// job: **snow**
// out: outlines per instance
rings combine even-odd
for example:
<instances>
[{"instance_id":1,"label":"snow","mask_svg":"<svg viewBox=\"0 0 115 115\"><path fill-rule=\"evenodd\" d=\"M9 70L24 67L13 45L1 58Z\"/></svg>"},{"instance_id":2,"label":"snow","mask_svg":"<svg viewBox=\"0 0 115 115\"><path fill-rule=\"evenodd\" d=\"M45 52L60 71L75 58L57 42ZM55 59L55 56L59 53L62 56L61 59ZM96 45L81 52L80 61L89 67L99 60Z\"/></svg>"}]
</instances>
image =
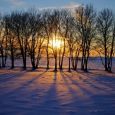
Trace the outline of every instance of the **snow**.
<instances>
[{"instance_id":1,"label":"snow","mask_svg":"<svg viewBox=\"0 0 115 115\"><path fill-rule=\"evenodd\" d=\"M33 71L28 70L24 71L20 70L22 69L16 68L13 70L6 68L8 69L0 69L0 115L115 115L115 73L108 73L103 70L102 66L99 66L95 60L91 62L89 67L90 69L88 73L85 73L79 70L77 72L73 71L68 73L67 69L64 69L64 71L53 72L53 68L47 71L46 70L41 68L37 70Z\"/></svg>"}]
</instances>

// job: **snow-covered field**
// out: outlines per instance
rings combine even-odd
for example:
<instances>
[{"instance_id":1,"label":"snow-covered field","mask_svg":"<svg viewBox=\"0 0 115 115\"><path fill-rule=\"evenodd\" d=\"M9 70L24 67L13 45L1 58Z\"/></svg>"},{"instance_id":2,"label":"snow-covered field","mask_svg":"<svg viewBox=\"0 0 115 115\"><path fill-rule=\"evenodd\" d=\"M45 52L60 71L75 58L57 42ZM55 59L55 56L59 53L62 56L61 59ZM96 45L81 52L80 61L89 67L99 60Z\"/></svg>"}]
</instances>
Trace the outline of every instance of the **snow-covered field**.
<instances>
[{"instance_id":1,"label":"snow-covered field","mask_svg":"<svg viewBox=\"0 0 115 115\"><path fill-rule=\"evenodd\" d=\"M94 60L88 64L90 69L88 73L85 73L79 70L77 72L73 71L70 74L65 68L64 71L53 72L53 68L47 71L44 69L40 69L33 71L22 71L21 69L17 68L13 70L7 69L0 69L0 115L115 115L115 68L115 64L114 62L113 73L109 73L105 72L100 64L95 60Z\"/></svg>"}]
</instances>

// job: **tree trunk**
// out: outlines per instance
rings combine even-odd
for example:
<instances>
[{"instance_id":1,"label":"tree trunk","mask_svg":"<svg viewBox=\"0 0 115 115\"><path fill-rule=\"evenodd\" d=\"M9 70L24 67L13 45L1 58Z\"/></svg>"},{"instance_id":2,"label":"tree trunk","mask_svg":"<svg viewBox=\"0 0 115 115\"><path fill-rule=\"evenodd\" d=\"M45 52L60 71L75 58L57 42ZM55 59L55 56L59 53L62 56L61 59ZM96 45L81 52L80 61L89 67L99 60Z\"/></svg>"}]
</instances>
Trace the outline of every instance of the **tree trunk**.
<instances>
[{"instance_id":1,"label":"tree trunk","mask_svg":"<svg viewBox=\"0 0 115 115\"><path fill-rule=\"evenodd\" d=\"M57 55L56 53L55 60L55 70L54 70L56 73L57 69Z\"/></svg>"},{"instance_id":2,"label":"tree trunk","mask_svg":"<svg viewBox=\"0 0 115 115\"><path fill-rule=\"evenodd\" d=\"M11 52L11 69L15 68L14 67L14 54L12 50Z\"/></svg>"},{"instance_id":3,"label":"tree trunk","mask_svg":"<svg viewBox=\"0 0 115 115\"><path fill-rule=\"evenodd\" d=\"M71 58L69 56L68 61L69 61L68 70L70 73L71 69Z\"/></svg>"}]
</instances>

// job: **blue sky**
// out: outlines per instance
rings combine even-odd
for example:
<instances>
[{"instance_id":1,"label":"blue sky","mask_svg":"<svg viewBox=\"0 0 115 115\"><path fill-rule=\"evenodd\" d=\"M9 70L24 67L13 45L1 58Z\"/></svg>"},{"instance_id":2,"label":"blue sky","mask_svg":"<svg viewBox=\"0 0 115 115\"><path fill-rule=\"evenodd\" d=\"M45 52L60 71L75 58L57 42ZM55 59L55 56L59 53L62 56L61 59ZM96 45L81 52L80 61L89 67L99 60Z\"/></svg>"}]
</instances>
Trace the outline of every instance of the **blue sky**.
<instances>
[{"instance_id":1,"label":"blue sky","mask_svg":"<svg viewBox=\"0 0 115 115\"><path fill-rule=\"evenodd\" d=\"M81 4L86 4L90 3L93 4L95 9L100 10L104 8L110 8L115 11L115 0L0 0L0 12L2 13L9 12L13 10L27 9L32 7L33 9L33 7L40 8L53 8L68 7L73 7L77 6Z\"/></svg>"}]
</instances>

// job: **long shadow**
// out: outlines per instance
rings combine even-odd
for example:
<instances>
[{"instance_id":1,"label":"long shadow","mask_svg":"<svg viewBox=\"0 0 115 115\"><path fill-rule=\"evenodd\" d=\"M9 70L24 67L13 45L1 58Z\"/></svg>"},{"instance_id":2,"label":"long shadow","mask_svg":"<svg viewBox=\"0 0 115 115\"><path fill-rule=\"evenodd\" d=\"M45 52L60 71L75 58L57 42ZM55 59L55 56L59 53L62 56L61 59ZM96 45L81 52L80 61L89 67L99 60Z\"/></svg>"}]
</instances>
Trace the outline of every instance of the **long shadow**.
<instances>
[{"instance_id":1,"label":"long shadow","mask_svg":"<svg viewBox=\"0 0 115 115\"><path fill-rule=\"evenodd\" d=\"M106 87L105 84L98 83L93 77L90 77L86 75L80 74L79 75L86 78L85 79L85 80L82 81L84 82L92 88L99 90L104 90L103 87ZM101 88L100 86L101 84Z\"/></svg>"},{"instance_id":2,"label":"long shadow","mask_svg":"<svg viewBox=\"0 0 115 115\"><path fill-rule=\"evenodd\" d=\"M65 76L63 71L60 72L62 78L64 81L65 86L67 87L72 97L75 98L77 95L70 85L70 84ZM70 76L65 75L68 77Z\"/></svg>"},{"instance_id":3,"label":"long shadow","mask_svg":"<svg viewBox=\"0 0 115 115\"><path fill-rule=\"evenodd\" d=\"M26 72L24 71L25 72L12 73L7 73L0 75L1 76L2 76L0 79L1 84L2 83L4 83L8 82L14 78L20 77L24 75Z\"/></svg>"},{"instance_id":4,"label":"long shadow","mask_svg":"<svg viewBox=\"0 0 115 115\"><path fill-rule=\"evenodd\" d=\"M72 83L73 84L78 88L79 88L79 90L84 94L82 95L88 96L93 95L93 93L87 89L87 87L85 81L84 83L83 81L80 77L79 81L76 81L71 78L73 77L68 76L68 78ZM65 72L64 74L67 76L67 74ZM86 87L85 87L81 86L84 84L84 86L86 86ZM75 77L75 76L76 75L72 76Z\"/></svg>"},{"instance_id":5,"label":"long shadow","mask_svg":"<svg viewBox=\"0 0 115 115\"><path fill-rule=\"evenodd\" d=\"M105 114L103 112L107 109L105 108L110 108L108 113L111 113L109 112L113 113L111 111L114 111L113 107L112 109L112 104L114 107L115 103L114 105L113 97L115 96L115 93L111 95L110 92L109 93L106 89L104 92L106 93L102 94L104 93L100 94L98 91L98 89L101 89L103 92L104 88L100 86L97 85L101 84L99 85L103 84L100 82L99 84L96 80L94 84L91 80L93 79L92 78L90 74L89 76L86 76L88 75L84 76L84 74L82 74L82 77L87 77L86 78L87 82L84 82L88 84L87 85L90 85L88 86L93 87L97 89L96 92L98 95L93 95L91 96L89 101L92 101L94 103L90 106L93 106L91 108L95 110L96 108L97 110L100 109L104 110L104 111L102 111L102 112L102 114ZM90 92L88 93L93 94L92 92L87 91L87 87L86 85L86 88L82 88L84 87L81 88L86 92ZM97 114L100 113L101 113L100 111L99 113L98 111ZM105 84L102 85L107 86ZM90 79L88 79L89 77L90 76ZM95 89L94 90L95 92Z\"/></svg>"},{"instance_id":6,"label":"long shadow","mask_svg":"<svg viewBox=\"0 0 115 115\"><path fill-rule=\"evenodd\" d=\"M114 110L112 106L113 106L115 105L113 99L113 97L114 95L108 96L103 95L100 95L100 93L97 95L96 95L91 91L89 90L87 86L85 88L86 83L90 82L88 83L90 84L86 84L89 85L89 88L93 87L97 88L98 90L97 86L98 88L98 84L97 83L93 84L92 82L92 78L90 75L90 77L86 75L83 74L81 77L82 79L79 80L81 81L76 81L76 80L71 78L76 77L76 75L70 76L67 77L72 81L72 83L76 85L76 87L79 87L81 91L82 90L84 93L84 95L88 95L89 97L89 98L88 102L92 104L88 105L90 104L86 105L88 104L84 105L88 107L85 108L89 107L89 109L93 110L91 111L100 110L98 111L96 111L98 112L94 114L98 115L97 114L101 115L99 114L104 114L104 111L108 110L105 108L110 108L108 113L107 114L111 112L111 113L115 111ZM85 77L85 78L87 81L88 82L84 82L84 79L83 77ZM83 83L82 84L84 83L84 87L81 87L83 86L79 84ZM65 76L67 76L66 72L65 74L64 72ZM102 108L103 111L102 112L100 111ZM108 95L107 92L106 90L106 94ZM83 103L85 102L81 103L81 104L85 104ZM78 76L80 75L79 73ZM111 96L112 96L112 100L111 97ZM91 85L92 84L94 85ZM93 112L92 113L93 115Z\"/></svg>"},{"instance_id":7,"label":"long shadow","mask_svg":"<svg viewBox=\"0 0 115 115\"><path fill-rule=\"evenodd\" d=\"M40 105L36 106L38 105L35 106L35 111L37 108L38 114L42 115L46 115L45 114L47 110L47 115L55 115L53 114L58 115L59 115L60 112L63 111L61 107L60 102L58 96L57 88L59 84L57 84L57 72L54 72L53 84L52 82L51 85L50 85L48 90L43 97L41 97L40 101L42 101L37 103Z\"/></svg>"},{"instance_id":8,"label":"long shadow","mask_svg":"<svg viewBox=\"0 0 115 115\"><path fill-rule=\"evenodd\" d=\"M106 82L102 82L102 80L100 80L96 79L99 78L103 76L102 74L98 74L98 76L95 74L87 73L91 75L87 76L89 75L85 75L82 73L83 74L79 73L80 77L81 75L83 79L84 76L86 80L82 80L86 83L91 85L90 86L97 89L102 90L110 88L114 89L112 88L114 87L109 86L112 84L108 85L104 83ZM108 76L105 75L105 77L109 78L108 77ZM92 77L91 78L91 76L92 76ZM94 76L94 77L93 78L93 76ZM114 78L114 80L115 80L115 79ZM100 87L100 85L101 85L101 86Z\"/></svg>"},{"instance_id":9,"label":"long shadow","mask_svg":"<svg viewBox=\"0 0 115 115\"><path fill-rule=\"evenodd\" d=\"M86 84L90 85L90 87L96 89L98 91L99 89L100 91L104 91L106 93L108 91L108 88L110 90L115 88L110 86L111 84L110 85L107 85L105 82L103 82L103 80L100 79L100 80L97 80L98 77L100 78L103 76L102 74L98 74L98 76L96 74L94 74L93 75L91 73L87 73L87 74L86 73L84 74L83 72L82 74L80 73L79 75L82 76L83 79L85 77L85 80L83 80ZM108 76L106 76L107 78ZM88 75L88 74L90 74ZM113 83L112 84L113 84Z\"/></svg>"},{"instance_id":10,"label":"long shadow","mask_svg":"<svg viewBox=\"0 0 115 115\"><path fill-rule=\"evenodd\" d=\"M21 84L21 87L17 88L16 89L12 91L7 93L6 95L9 95L13 93L20 92L18 91L24 88L29 86L30 85L36 80L44 76L41 76L46 73L44 72L38 75L32 79L23 84ZM26 77L25 75L24 77Z\"/></svg>"}]
</instances>

